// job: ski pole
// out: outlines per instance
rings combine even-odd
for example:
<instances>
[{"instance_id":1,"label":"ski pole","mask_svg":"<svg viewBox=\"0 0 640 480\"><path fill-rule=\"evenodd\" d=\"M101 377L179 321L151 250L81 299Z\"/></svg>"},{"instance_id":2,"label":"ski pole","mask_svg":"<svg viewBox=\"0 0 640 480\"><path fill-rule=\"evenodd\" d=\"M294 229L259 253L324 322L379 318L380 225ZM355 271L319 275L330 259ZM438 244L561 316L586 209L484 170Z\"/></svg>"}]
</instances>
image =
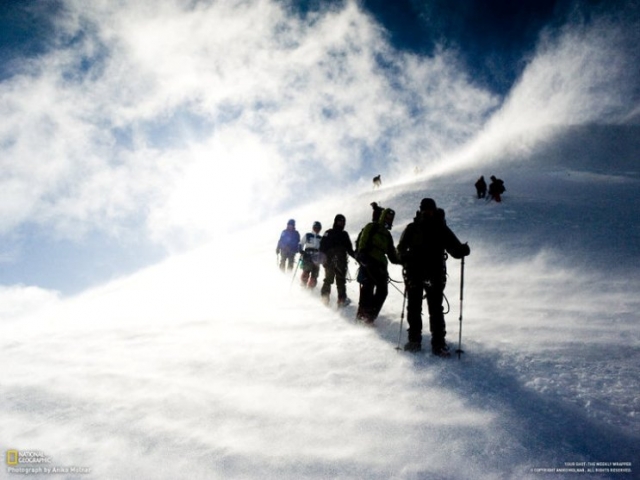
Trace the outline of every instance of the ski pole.
<instances>
[{"instance_id":1,"label":"ski pole","mask_svg":"<svg viewBox=\"0 0 640 480\"><path fill-rule=\"evenodd\" d=\"M396 349L396 350L400 350L401 336L402 335L403 321L405 312L405 308L407 296L406 285L405 286L403 297L403 303L402 307L401 320L399 329L398 342Z\"/></svg>"},{"instance_id":2,"label":"ski pole","mask_svg":"<svg viewBox=\"0 0 640 480\"><path fill-rule=\"evenodd\" d=\"M295 279L298 269L299 266L302 261L302 254L300 254L300 258L299 259L297 263L296 261L296 267L293 274L290 286L292 285Z\"/></svg>"},{"instance_id":3,"label":"ski pole","mask_svg":"<svg viewBox=\"0 0 640 480\"><path fill-rule=\"evenodd\" d=\"M455 351L458 355L458 359L461 359L461 354L465 352L461 348L462 329L463 311L463 298L464 276L464 257L462 257L461 262L461 267L460 290L460 304L459 327L459 342L458 349Z\"/></svg>"}]
</instances>

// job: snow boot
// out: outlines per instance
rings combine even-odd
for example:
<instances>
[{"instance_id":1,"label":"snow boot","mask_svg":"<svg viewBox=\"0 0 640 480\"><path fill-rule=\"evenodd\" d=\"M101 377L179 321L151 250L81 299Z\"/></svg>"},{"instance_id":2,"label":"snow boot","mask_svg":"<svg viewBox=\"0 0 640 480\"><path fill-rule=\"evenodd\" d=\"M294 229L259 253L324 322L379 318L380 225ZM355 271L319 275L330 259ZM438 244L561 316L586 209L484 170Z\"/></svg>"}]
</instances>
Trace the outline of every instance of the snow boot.
<instances>
[{"instance_id":1,"label":"snow boot","mask_svg":"<svg viewBox=\"0 0 640 480\"><path fill-rule=\"evenodd\" d=\"M411 352L413 353L418 352L422 350L421 346L421 342L408 341L404 346L404 351Z\"/></svg>"},{"instance_id":2,"label":"snow boot","mask_svg":"<svg viewBox=\"0 0 640 480\"><path fill-rule=\"evenodd\" d=\"M445 343L441 344L432 345L432 351L433 355L443 358L447 358L451 356L451 354L448 345Z\"/></svg>"},{"instance_id":3,"label":"snow boot","mask_svg":"<svg viewBox=\"0 0 640 480\"><path fill-rule=\"evenodd\" d=\"M347 306L351 303L351 300L348 298L344 298L342 299L338 299L338 303L337 304L338 308L343 308Z\"/></svg>"},{"instance_id":4,"label":"snow boot","mask_svg":"<svg viewBox=\"0 0 640 480\"><path fill-rule=\"evenodd\" d=\"M356 316L356 320L362 322L366 325L373 325L375 320L375 318L371 318L373 317L366 315L360 314Z\"/></svg>"},{"instance_id":5,"label":"snow boot","mask_svg":"<svg viewBox=\"0 0 640 480\"><path fill-rule=\"evenodd\" d=\"M356 320L364 322L366 324L373 324L377 316L377 315L372 312L370 308L363 308L360 304L356 314Z\"/></svg>"}]
</instances>

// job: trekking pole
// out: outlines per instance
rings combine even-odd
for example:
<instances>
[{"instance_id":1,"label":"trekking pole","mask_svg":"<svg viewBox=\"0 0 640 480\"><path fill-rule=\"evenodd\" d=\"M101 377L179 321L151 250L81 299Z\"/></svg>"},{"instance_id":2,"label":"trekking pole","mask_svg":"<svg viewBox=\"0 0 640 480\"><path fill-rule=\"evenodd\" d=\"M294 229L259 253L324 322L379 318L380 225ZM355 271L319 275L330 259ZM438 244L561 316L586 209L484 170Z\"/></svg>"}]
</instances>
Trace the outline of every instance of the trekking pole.
<instances>
[{"instance_id":1,"label":"trekking pole","mask_svg":"<svg viewBox=\"0 0 640 480\"><path fill-rule=\"evenodd\" d=\"M401 338L403 325L403 321L405 312L406 298L407 298L406 285L405 286L403 297L403 303L402 307L401 320L399 329L398 342L396 349L396 350L400 350Z\"/></svg>"},{"instance_id":2,"label":"trekking pole","mask_svg":"<svg viewBox=\"0 0 640 480\"><path fill-rule=\"evenodd\" d=\"M461 354L465 352L461 348L462 329L463 309L463 298L464 276L464 257L462 257L461 262L461 267L460 290L460 304L459 327L459 342L458 349L455 351L458 355L458 359L461 359Z\"/></svg>"},{"instance_id":3,"label":"trekking pole","mask_svg":"<svg viewBox=\"0 0 640 480\"><path fill-rule=\"evenodd\" d=\"M290 288L295 279L298 269L299 266L302 260L302 254L300 254L300 258L299 259L297 263L296 261L296 267L293 274L290 286Z\"/></svg>"}]
</instances>

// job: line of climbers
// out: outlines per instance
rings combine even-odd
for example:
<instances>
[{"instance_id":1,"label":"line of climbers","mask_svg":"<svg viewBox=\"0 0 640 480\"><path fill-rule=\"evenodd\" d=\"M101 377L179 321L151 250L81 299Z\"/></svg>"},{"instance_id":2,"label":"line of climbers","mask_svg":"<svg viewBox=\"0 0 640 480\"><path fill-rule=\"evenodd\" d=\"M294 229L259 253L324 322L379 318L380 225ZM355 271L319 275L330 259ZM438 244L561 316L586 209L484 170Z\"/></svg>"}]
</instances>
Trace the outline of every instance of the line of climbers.
<instances>
[{"instance_id":1,"label":"line of climbers","mask_svg":"<svg viewBox=\"0 0 640 480\"><path fill-rule=\"evenodd\" d=\"M408 340L404 347L406 351L416 352L422 350L422 301L426 297L428 310L432 353L439 356L450 356L449 348L445 340L446 330L443 305L446 280L446 262L448 255L458 259L470 254L469 245L461 243L446 223L444 210L438 208L432 198L423 198L412 222L404 229L396 248L391 232L396 212L389 208L382 208L375 202L371 204L373 209L372 220L359 232L354 249L349 234L345 231L346 219L341 213L335 216L333 226L320 237L321 222L314 222L312 231L301 238L295 227L295 219L289 221L278 242L276 252L280 257L279 265L281 270L293 270L294 258L297 253L301 255L299 264L302 270L301 286L312 289L316 286L321 264L324 268L325 274L320 293L323 303L329 305L332 285L335 281L337 292L337 304L340 309L350 303L346 290L349 255L359 263L357 279L360 285L358 308L355 318L371 325L378 316L387 297L389 284L388 263L403 265L404 294L407 301Z\"/></svg>"}]
</instances>

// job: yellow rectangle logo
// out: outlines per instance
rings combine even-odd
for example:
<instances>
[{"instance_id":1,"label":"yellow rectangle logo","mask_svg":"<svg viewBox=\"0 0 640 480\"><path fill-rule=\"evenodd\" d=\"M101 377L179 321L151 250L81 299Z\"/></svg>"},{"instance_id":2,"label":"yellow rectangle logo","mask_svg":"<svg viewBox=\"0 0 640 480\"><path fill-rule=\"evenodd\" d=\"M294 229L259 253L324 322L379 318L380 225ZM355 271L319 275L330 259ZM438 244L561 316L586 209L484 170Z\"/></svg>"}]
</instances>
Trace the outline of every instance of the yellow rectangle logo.
<instances>
[{"instance_id":1,"label":"yellow rectangle logo","mask_svg":"<svg viewBox=\"0 0 640 480\"><path fill-rule=\"evenodd\" d=\"M6 461L7 465L9 465L13 466L18 465L19 461L18 459L19 455L17 450L8 450L6 453Z\"/></svg>"}]
</instances>

